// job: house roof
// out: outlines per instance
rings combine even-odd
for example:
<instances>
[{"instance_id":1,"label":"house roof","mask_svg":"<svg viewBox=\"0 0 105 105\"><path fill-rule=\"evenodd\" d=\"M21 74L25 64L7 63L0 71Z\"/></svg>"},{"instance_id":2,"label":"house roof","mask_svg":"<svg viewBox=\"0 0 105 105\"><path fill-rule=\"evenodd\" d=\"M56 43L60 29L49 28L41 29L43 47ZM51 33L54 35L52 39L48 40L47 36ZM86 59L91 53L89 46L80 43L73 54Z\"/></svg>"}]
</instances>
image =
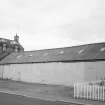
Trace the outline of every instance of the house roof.
<instances>
[{"instance_id":1,"label":"house roof","mask_svg":"<svg viewBox=\"0 0 105 105\"><path fill-rule=\"evenodd\" d=\"M78 46L66 47L62 48L48 49L42 50L30 51L26 51L17 53L13 53L4 58L0 63L1 64L5 64L22 63L32 63L37 62L35 63L42 62L62 62L79 61L86 61L101 60L105 60L105 44L104 42L102 43L97 43L82 45Z\"/></svg>"},{"instance_id":2,"label":"house roof","mask_svg":"<svg viewBox=\"0 0 105 105\"><path fill-rule=\"evenodd\" d=\"M1 47L2 43L4 43L8 46L11 47L9 46L14 47L16 45L20 48L18 49L24 50L24 49L20 43L15 41L16 40L11 40L4 38L0 38L0 45Z\"/></svg>"},{"instance_id":3,"label":"house roof","mask_svg":"<svg viewBox=\"0 0 105 105\"><path fill-rule=\"evenodd\" d=\"M14 51L14 47L17 46L18 46L19 51L24 51L24 49L20 44L20 43L15 42L17 41L7 39L5 38L0 38L0 62L3 58L4 60L4 57L8 56L10 53ZM6 51L3 51L3 44L6 44Z\"/></svg>"}]
</instances>

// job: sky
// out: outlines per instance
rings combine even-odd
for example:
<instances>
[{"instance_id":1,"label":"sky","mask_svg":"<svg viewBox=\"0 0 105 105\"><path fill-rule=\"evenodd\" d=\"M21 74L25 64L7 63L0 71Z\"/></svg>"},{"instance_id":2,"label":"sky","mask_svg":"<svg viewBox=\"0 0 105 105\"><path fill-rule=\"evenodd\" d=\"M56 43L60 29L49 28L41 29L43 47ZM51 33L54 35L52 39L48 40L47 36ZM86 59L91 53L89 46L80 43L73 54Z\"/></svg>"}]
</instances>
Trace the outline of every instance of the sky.
<instances>
[{"instance_id":1,"label":"sky","mask_svg":"<svg viewBox=\"0 0 105 105\"><path fill-rule=\"evenodd\" d=\"M0 37L11 39L13 39L15 34L17 33L19 35L20 39L19 41L24 48L29 51L32 50L47 49L51 48L66 47L78 45L83 44L99 42L105 42L105 0L0 0Z\"/></svg>"}]
</instances>

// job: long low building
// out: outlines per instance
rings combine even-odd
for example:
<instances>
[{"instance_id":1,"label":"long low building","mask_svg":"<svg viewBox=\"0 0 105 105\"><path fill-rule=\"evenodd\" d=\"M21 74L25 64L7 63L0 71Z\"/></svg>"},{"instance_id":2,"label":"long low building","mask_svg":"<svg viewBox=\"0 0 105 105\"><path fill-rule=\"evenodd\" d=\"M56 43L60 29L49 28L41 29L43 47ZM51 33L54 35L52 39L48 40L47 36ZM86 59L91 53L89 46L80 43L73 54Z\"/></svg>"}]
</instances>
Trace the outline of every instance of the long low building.
<instances>
[{"instance_id":1,"label":"long low building","mask_svg":"<svg viewBox=\"0 0 105 105\"><path fill-rule=\"evenodd\" d=\"M104 43L99 43L89 44L77 46L67 47L61 48L49 49L33 51L15 52L9 55L3 59L0 63L0 78L5 79L9 79L19 81L29 82L47 84L52 84L69 86L73 85L74 82L94 81L99 80L105 78L105 43L103 42Z\"/></svg>"}]
</instances>

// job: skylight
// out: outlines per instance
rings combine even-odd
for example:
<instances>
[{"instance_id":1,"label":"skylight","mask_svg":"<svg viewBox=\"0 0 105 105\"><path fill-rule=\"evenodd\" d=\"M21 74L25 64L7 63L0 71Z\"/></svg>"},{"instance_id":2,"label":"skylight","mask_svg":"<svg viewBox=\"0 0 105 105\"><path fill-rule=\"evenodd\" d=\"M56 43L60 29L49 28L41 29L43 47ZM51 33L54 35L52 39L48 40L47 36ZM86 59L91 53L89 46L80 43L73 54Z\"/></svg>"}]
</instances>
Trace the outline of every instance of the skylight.
<instances>
[{"instance_id":1,"label":"skylight","mask_svg":"<svg viewBox=\"0 0 105 105\"><path fill-rule=\"evenodd\" d=\"M81 54L84 50L85 49L81 49L78 53L79 54Z\"/></svg>"},{"instance_id":2,"label":"skylight","mask_svg":"<svg viewBox=\"0 0 105 105\"><path fill-rule=\"evenodd\" d=\"M105 47L104 47L100 49L101 52L105 50Z\"/></svg>"},{"instance_id":3,"label":"skylight","mask_svg":"<svg viewBox=\"0 0 105 105\"><path fill-rule=\"evenodd\" d=\"M31 54L27 56L31 57L34 55Z\"/></svg>"},{"instance_id":4,"label":"skylight","mask_svg":"<svg viewBox=\"0 0 105 105\"><path fill-rule=\"evenodd\" d=\"M58 53L63 54L64 54L64 51L63 50Z\"/></svg>"},{"instance_id":5,"label":"skylight","mask_svg":"<svg viewBox=\"0 0 105 105\"><path fill-rule=\"evenodd\" d=\"M23 55L18 55L17 58L21 58L22 56Z\"/></svg>"},{"instance_id":6,"label":"skylight","mask_svg":"<svg viewBox=\"0 0 105 105\"><path fill-rule=\"evenodd\" d=\"M17 44L16 41L12 41L9 43L13 44Z\"/></svg>"}]
</instances>

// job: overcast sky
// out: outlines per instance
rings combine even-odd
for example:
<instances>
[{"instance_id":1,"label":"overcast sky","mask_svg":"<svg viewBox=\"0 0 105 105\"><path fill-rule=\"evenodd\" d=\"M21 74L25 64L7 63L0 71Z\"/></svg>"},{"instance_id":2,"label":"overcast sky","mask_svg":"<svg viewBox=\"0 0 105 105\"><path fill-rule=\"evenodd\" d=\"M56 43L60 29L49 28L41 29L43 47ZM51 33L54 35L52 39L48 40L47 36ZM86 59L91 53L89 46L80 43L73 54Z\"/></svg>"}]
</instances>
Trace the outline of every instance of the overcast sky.
<instances>
[{"instance_id":1,"label":"overcast sky","mask_svg":"<svg viewBox=\"0 0 105 105\"><path fill-rule=\"evenodd\" d=\"M0 37L8 38L13 39L14 36L17 32L20 37L20 42L26 50L33 50L49 48L62 47L70 46L87 43L101 42L105 41L105 0L0 0Z\"/></svg>"}]
</instances>

